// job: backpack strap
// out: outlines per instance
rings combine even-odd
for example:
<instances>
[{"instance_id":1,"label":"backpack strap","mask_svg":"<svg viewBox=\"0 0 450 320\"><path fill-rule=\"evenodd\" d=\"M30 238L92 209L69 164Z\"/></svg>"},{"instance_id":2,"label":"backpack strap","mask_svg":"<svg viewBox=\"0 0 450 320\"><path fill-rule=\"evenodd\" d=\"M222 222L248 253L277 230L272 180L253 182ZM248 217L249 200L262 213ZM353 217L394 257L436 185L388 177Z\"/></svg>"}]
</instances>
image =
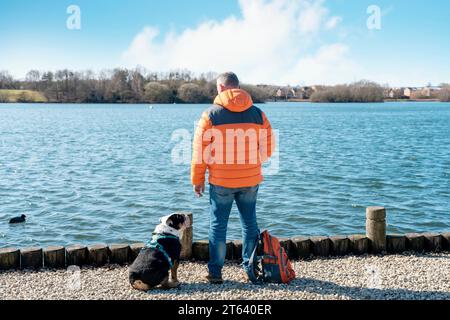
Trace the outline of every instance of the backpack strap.
<instances>
[{"instance_id":1,"label":"backpack strap","mask_svg":"<svg viewBox=\"0 0 450 320\"><path fill-rule=\"evenodd\" d=\"M257 255L258 246L261 239L261 235L259 229L258 232L258 236L255 242L254 250L253 251L249 261L248 267L246 271L250 281L254 284L261 284L263 283L262 276L260 275L256 275L255 271L258 267L259 262L260 263L261 259L262 258Z\"/></svg>"}]
</instances>

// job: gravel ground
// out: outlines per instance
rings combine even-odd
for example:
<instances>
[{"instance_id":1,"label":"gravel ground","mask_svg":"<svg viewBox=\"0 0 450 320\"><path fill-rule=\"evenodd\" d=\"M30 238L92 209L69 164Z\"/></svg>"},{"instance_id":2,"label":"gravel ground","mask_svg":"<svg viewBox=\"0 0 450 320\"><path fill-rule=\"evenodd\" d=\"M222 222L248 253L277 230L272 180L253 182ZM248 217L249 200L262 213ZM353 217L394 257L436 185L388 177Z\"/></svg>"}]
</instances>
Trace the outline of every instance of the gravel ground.
<instances>
[{"instance_id":1,"label":"gravel ground","mask_svg":"<svg viewBox=\"0 0 450 320\"><path fill-rule=\"evenodd\" d=\"M254 286L246 282L243 271L238 264L227 264L224 270L224 277L226 281L223 285L215 286L207 284L204 278L208 270L205 263L183 263L179 270L179 279L183 282L180 288L168 291L156 290L149 293L142 293L132 290L129 284L127 267L112 266L96 269L86 268L76 271L52 271L44 270L37 272L28 271L0 273L0 300L7 299L135 299L171 299L207 299L211 300L220 299L350 299L441 299L450 300L450 253L418 255L407 254L391 256L371 256L318 259L295 262L294 267L298 278L289 285L274 285Z\"/></svg>"}]
</instances>

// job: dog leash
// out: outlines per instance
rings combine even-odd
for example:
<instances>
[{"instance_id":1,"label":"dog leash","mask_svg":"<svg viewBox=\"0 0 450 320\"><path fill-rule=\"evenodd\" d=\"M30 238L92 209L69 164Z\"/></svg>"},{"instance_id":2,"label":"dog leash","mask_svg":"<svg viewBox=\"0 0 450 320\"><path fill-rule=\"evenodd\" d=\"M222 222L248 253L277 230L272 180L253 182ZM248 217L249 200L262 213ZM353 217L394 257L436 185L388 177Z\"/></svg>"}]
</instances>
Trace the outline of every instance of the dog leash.
<instances>
[{"instance_id":1,"label":"dog leash","mask_svg":"<svg viewBox=\"0 0 450 320\"><path fill-rule=\"evenodd\" d=\"M146 246L143 248L148 248L155 249L163 253L169 264L171 269L173 268L173 263L171 258L160 243L158 243L158 240L163 239L174 239L178 240L178 237L171 235L154 235L151 241L147 242Z\"/></svg>"}]
</instances>

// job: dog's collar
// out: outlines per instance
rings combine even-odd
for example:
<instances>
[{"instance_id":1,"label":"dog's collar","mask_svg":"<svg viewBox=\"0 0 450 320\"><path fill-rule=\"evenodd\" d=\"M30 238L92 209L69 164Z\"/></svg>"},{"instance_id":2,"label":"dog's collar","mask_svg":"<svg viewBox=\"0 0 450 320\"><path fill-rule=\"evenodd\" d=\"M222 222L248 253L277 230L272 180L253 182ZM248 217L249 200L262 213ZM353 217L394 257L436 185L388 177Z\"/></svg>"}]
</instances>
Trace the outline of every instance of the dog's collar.
<instances>
[{"instance_id":1,"label":"dog's collar","mask_svg":"<svg viewBox=\"0 0 450 320\"><path fill-rule=\"evenodd\" d=\"M175 236L179 238L180 236L180 230L177 230L163 223L160 223L155 229L153 233L154 234L169 234Z\"/></svg>"}]
</instances>

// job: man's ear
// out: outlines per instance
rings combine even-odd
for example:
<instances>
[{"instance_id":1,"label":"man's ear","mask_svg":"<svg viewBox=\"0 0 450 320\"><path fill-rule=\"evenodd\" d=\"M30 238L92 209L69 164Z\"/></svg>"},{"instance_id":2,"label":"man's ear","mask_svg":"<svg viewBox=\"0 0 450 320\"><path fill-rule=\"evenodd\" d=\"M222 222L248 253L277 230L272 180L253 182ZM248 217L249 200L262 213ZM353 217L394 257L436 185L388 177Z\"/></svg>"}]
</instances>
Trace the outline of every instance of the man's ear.
<instances>
[{"instance_id":1,"label":"man's ear","mask_svg":"<svg viewBox=\"0 0 450 320\"><path fill-rule=\"evenodd\" d=\"M226 88L223 84L219 84L218 87L219 91L218 89L219 93L220 93L226 90L224 89Z\"/></svg>"}]
</instances>

